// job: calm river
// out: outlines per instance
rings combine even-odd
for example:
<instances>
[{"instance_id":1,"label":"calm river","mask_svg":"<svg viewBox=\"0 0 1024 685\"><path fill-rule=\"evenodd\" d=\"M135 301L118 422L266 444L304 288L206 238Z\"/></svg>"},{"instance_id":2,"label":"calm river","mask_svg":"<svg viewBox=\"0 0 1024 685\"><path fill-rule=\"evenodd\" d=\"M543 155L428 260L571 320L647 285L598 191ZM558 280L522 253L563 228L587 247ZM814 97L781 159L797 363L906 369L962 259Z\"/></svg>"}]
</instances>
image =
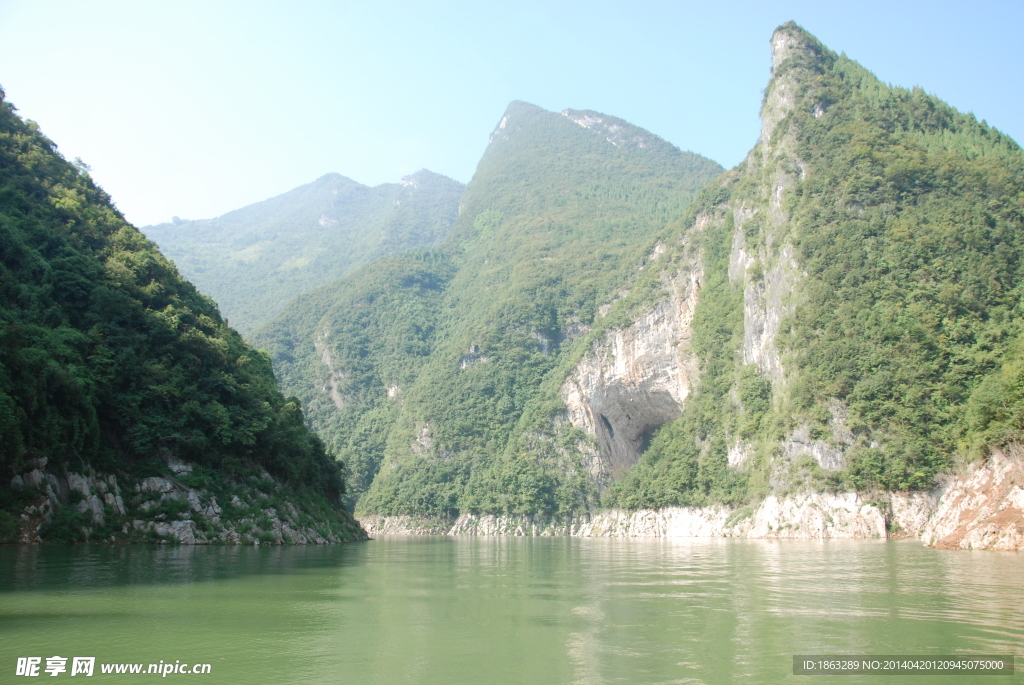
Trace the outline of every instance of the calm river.
<instances>
[{"instance_id":1,"label":"calm river","mask_svg":"<svg viewBox=\"0 0 1024 685\"><path fill-rule=\"evenodd\" d=\"M94 682L155 682L156 675L101 675L103 663L210 663L210 675L167 675L167 682L246 683L458 684L549 683L761 683L970 682L971 678L926 676L792 676L793 654L1024 654L1024 554L991 552L959 552L925 549L918 542L469 538L385 537L372 542L319 548L143 547L0 547L0 682L14 682L18 657L69 658L62 680L71 677L71 656L96 656ZM1024 682L1024 666L1019 658L1017 675L973 678L981 683Z\"/></svg>"}]
</instances>

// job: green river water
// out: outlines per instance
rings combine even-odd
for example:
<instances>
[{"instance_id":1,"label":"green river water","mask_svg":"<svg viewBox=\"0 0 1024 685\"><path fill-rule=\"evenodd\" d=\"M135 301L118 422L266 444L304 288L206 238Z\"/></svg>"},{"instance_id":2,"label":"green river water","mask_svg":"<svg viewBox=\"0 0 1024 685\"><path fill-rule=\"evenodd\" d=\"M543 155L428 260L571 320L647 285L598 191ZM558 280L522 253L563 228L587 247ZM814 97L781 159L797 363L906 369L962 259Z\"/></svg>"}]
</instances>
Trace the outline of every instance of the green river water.
<instances>
[{"instance_id":1,"label":"green river water","mask_svg":"<svg viewBox=\"0 0 1024 685\"><path fill-rule=\"evenodd\" d=\"M979 677L927 676L792 675L793 654L1024 654L1024 554L932 550L912 541L767 541L720 539L431 538L387 537L370 542L326 547L0 547L0 682L33 682L15 676L18 657L69 657L68 671L44 682L70 680L71 656L96 656L95 676L83 682L354 683L828 683L1024 682L1020 658L1016 675ZM101 675L101 663L160 662L210 663L211 674Z\"/></svg>"}]
</instances>

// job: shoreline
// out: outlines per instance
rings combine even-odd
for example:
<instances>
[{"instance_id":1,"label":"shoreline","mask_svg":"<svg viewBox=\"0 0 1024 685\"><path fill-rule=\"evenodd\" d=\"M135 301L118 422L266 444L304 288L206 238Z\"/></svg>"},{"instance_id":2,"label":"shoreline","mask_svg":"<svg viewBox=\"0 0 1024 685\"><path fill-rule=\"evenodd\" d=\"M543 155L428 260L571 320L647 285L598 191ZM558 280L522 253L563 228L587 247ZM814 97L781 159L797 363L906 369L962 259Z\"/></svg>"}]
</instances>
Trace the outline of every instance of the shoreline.
<instances>
[{"instance_id":1,"label":"shoreline","mask_svg":"<svg viewBox=\"0 0 1024 685\"><path fill-rule=\"evenodd\" d=\"M737 507L718 505L630 511L611 509L559 520L523 516L464 514L455 519L437 520L407 516L365 515L357 518L370 536L383 535L635 537L685 537L694 538L737 537L755 539L884 539L915 538L934 548L1024 551L1024 466L1018 457L996 452L984 463L975 464L932 491L884 493L870 497L853 492L837 493L804 492L782 496L770 495L759 503Z\"/></svg>"}]
</instances>

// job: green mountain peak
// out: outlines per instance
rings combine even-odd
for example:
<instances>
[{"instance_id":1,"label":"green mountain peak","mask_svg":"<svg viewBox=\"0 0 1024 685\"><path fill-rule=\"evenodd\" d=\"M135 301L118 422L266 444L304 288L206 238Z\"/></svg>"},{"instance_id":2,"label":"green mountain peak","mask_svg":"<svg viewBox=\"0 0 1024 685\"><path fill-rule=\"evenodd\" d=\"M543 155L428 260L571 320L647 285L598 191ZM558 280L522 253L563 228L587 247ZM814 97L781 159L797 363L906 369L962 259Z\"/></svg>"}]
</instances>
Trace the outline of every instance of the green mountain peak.
<instances>
[{"instance_id":1,"label":"green mountain peak","mask_svg":"<svg viewBox=\"0 0 1024 685\"><path fill-rule=\"evenodd\" d=\"M793 490L901 490L927 488L958 459L1003 445L1021 435L1020 359L1021 312L1019 294L1024 258L1023 228L1016 198L1024 182L1024 156L1016 142L921 90L890 87L854 61L830 51L795 23L780 26L772 38L773 73L764 97L761 140L744 162L703 193L682 235L694 248L674 253L672 260L688 267L662 275L667 280L689 270L702 276L690 334L700 378L680 407L681 415L652 433L640 460L607 493L605 503L633 508L748 501Z\"/></svg>"},{"instance_id":2,"label":"green mountain peak","mask_svg":"<svg viewBox=\"0 0 1024 685\"><path fill-rule=\"evenodd\" d=\"M818 41L818 39L794 22L790 21L776 28L771 38L771 52L772 72L773 76L779 75L786 67L797 64L807 67L813 66L821 60L830 56L834 58L834 54Z\"/></svg>"},{"instance_id":3,"label":"green mountain peak","mask_svg":"<svg viewBox=\"0 0 1024 685\"><path fill-rule=\"evenodd\" d=\"M352 276L303 297L254 337L273 354L282 382L308 401L311 420L348 465L353 496L363 510L415 513L418 509L440 515L504 499L505 481L516 469L523 421L534 421L557 396L559 368L569 360L582 335L600 319L599 309L629 278L667 223L682 216L691 197L722 169L712 161L677 149L627 122L594 112L554 113L524 102L512 102L500 120L491 141L461 199L461 212L445 242L434 250L403 255L366 266ZM585 487L570 498L588 498Z\"/></svg>"},{"instance_id":4,"label":"green mountain peak","mask_svg":"<svg viewBox=\"0 0 1024 685\"><path fill-rule=\"evenodd\" d=\"M298 295L331 282L370 261L410 249L429 247L443 241L456 217L464 185L423 168L398 182L369 187L334 172L280 195L209 220L172 222L141 229L174 261L183 274L216 299L224 315L244 334L276 316L287 302Z\"/></svg>"}]
</instances>

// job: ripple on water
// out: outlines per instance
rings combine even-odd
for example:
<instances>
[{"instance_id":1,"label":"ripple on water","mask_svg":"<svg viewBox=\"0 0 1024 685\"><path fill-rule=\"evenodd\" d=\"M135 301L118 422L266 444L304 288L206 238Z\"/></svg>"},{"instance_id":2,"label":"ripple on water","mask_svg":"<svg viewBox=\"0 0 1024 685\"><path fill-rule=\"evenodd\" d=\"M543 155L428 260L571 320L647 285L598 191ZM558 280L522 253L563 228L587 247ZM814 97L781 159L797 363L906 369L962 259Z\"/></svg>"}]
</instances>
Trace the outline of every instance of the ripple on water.
<instances>
[{"instance_id":1,"label":"ripple on water","mask_svg":"<svg viewBox=\"0 0 1024 685\"><path fill-rule=\"evenodd\" d=\"M214 663L214 682L293 682L548 683L773 682L787 677L793 653L991 653L1019 651L1024 637L1024 583L1019 554L930 550L912 542L513 538L384 538L370 543L322 548L0 548L0 655L5 659L44 652L95 655L102 661L188 660Z\"/></svg>"}]
</instances>

